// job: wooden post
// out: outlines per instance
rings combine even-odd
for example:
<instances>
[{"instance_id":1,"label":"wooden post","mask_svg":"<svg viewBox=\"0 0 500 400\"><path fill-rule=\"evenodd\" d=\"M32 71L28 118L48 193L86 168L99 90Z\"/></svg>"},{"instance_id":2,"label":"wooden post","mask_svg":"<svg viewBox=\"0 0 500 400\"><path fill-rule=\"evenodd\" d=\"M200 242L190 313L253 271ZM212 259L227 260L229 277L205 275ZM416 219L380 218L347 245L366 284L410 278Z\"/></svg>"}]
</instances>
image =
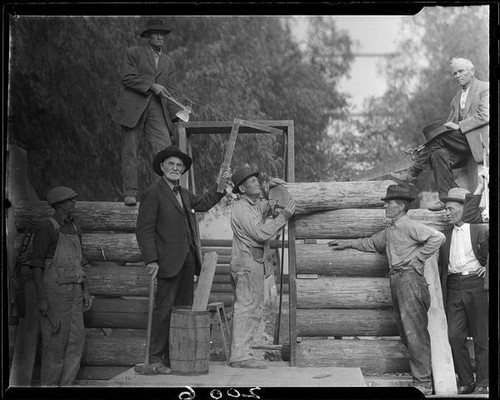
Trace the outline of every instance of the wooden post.
<instances>
[{"instance_id":1,"label":"wooden post","mask_svg":"<svg viewBox=\"0 0 500 400\"><path fill-rule=\"evenodd\" d=\"M436 395L457 396L457 387L451 349L448 339L447 323L443 303L442 293L437 262L437 255L434 255L426 261L424 272L425 277L429 285L429 289L431 300L431 305L428 311L428 327L431 343L432 372L435 392Z\"/></svg>"},{"instance_id":2,"label":"wooden post","mask_svg":"<svg viewBox=\"0 0 500 400\"><path fill-rule=\"evenodd\" d=\"M193 302L192 311L206 311L207 309L208 302L216 267L218 255L216 252L212 252L205 254L197 287L195 293Z\"/></svg>"}]
</instances>

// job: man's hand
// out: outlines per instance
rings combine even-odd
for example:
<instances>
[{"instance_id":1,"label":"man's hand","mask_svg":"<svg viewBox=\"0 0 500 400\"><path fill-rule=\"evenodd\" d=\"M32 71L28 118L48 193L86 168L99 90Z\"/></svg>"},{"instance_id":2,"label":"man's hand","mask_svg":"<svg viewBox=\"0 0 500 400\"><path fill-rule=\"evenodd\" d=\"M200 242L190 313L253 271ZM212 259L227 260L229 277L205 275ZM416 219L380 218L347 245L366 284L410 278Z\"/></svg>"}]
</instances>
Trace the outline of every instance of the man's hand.
<instances>
[{"instance_id":1,"label":"man's hand","mask_svg":"<svg viewBox=\"0 0 500 400\"><path fill-rule=\"evenodd\" d=\"M277 178L271 178L269 182L269 188L272 188L279 185L283 185L286 186L287 184L287 182L281 179Z\"/></svg>"},{"instance_id":2,"label":"man's hand","mask_svg":"<svg viewBox=\"0 0 500 400\"><path fill-rule=\"evenodd\" d=\"M44 316L47 314L48 308L48 301L46 297L45 296L41 298L38 298L37 305L37 307L41 315Z\"/></svg>"},{"instance_id":3,"label":"man's hand","mask_svg":"<svg viewBox=\"0 0 500 400\"><path fill-rule=\"evenodd\" d=\"M151 87L151 89L155 95L159 95L157 96L163 95L167 96L168 94L168 93L165 87L162 85L154 83Z\"/></svg>"},{"instance_id":4,"label":"man's hand","mask_svg":"<svg viewBox=\"0 0 500 400\"><path fill-rule=\"evenodd\" d=\"M460 129L459 125L455 123L450 121L451 122L447 122L443 125L446 127L450 128L454 130L458 130Z\"/></svg>"},{"instance_id":5,"label":"man's hand","mask_svg":"<svg viewBox=\"0 0 500 400\"><path fill-rule=\"evenodd\" d=\"M146 265L147 269L148 272L151 277L151 279L154 279L157 275L159 269L159 265L158 262L154 261L156 262L152 262Z\"/></svg>"},{"instance_id":6,"label":"man's hand","mask_svg":"<svg viewBox=\"0 0 500 400\"><path fill-rule=\"evenodd\" d=\"M333 250L341 250L351 248L353 248L353 244L352 240L343 240L339 242L335 240L333 241L328 242L328 246Z\"/></svg>"},{"instance_id":7,"label":"man's hand","mask_svg":"<svg viewBox=\"0 0 500 400\"><path fill-rule=\"evenodd\" d=\"M412 267L419 275L423 276L424 274L424 267L425 263L426 262L422 261L416 257L415 257L409 262L408 266Z\"/></svg>"},{"instance_id":8,"label":"man's hand","mask_svg":"<svg viewBox=\"0 0 500 400\"><path fill-rule=\"evenodd\" d=\"M482 266L478 269L477 274L477 276L481 278L484 278L486 274L486 268L483 266Z\"/></svg>"},{"instance_id":9,"label":"man's hand","mask_svg":"<svg viewBox=\"0 0 500 400\"><path fill-rule=\"evenodd\" d=\"M287 202L284 208L281 212L281 213L285 218L286 220L290 219L295 212L296 205L294 199L291 197L289 197Z\"/></svg>"},{"instance_id":10,"label":"man's hand","mask_svg":"<svg viewBox=\"0 0 500 400\"><path fill-rule=\"evenodd\" d=\"M88 291L86 289L83 293L83 312L87 312L92 306L93 299L94 297L90 295Z\"/></svg>"}]
</instances>

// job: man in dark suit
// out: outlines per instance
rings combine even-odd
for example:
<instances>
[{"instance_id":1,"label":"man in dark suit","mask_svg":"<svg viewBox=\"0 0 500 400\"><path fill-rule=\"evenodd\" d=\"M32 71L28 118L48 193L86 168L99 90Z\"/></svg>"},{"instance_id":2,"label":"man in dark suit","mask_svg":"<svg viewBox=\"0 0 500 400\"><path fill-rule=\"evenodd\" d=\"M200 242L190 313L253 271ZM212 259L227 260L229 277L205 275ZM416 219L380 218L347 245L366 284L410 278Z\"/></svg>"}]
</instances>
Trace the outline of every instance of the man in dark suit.
<instances>
[{"instance_id":1,"label":"man in dark suit","mask_svg":"<svg viewBox=\"0 0 500 400\"><path fill-rule=\"evenodd\" d=\"M468 394L474 392L487 393L489 384L488 369L488 296L487 291L484 287L485 267L489 249L488 242L488 226L484 224L472 224L464 223L462 219L464 203L468 191L461 188L452 188L443 199L446 203L447 216L453 227L445 232L446 241L441 249L439 266L448 325L448 334L456 373L458 374L459 394ZM472 336L474 340L474 351L476 362L476 379L474 379L473 371L469 354L466 344L468 336Z\"/></svg>"},{"instance_id":2,"label":"man in dark suit","mask_svg":"<svg viewBox=\"0 0 500 400\"><path fill-rule=\"evenodd\" d=\"M151 153L155 154L162 149L172 144L174 129L173 121L176 113L181 108L163 97L176 92L175 86L177 82L176 68L173 60L167 56L163 50L164 38L170 31L166 29L159 19L150 19L140 36L147 39L147 45L143 47L133 47L128 49L124 61L121 78L123 89L112 115L113 120L122 126L122 171L124 203L133 207L136 203L138 184L138 172L137 151L143 135L150 148Z\"/></svg>"},{"instance_id":3,"label":"man in dark suit","mask_svg":"<svg viewBox=\"0 0 500 400\"><path fill-rule=\"evenodd\" d=\"M452 74L460 88L451 103L451 109L444 127L450 129L433 140L417 155L413 166L406 170L390 174L393 179L404 182L411 182L415 180L423 169L433 169L436 184L441 198L451 189L458 186L453 177L452 168L464 166L471 153L476 162L483 163L483 148L481 142L488 143L489 123L489 84L474 77L474 67L471 61L463 58L455 58L451 60ZM440 200L429 207L430 210L439 211L445 208L444 202Z\"/></svg>"},{"instance_id":4,"label":"man in dark suit","mask_svg":"<svg viewBox=\"0 0 500 400\"><path fill-rule=\"evenodd\" d=\"M199 246L199 231L194 212L206 212L225 196L226 192L218 193L216 185L203 195L196 195L179 186L179 178L191 167L192 159L175 146L169 146L155 155L153 162L153 170L162 178L146 190L140 203L137 222L136 233L138 244L149 274L157 277L157 288L153 318L150 351L150 362L159 369L160 374L170 374L169 349L169 338L171 306L192 306L193 300L194 275L199 276L201 269L201 250ZM221 177L227 181L231 174L226 170Z\"/></svg>"}]
</instances>

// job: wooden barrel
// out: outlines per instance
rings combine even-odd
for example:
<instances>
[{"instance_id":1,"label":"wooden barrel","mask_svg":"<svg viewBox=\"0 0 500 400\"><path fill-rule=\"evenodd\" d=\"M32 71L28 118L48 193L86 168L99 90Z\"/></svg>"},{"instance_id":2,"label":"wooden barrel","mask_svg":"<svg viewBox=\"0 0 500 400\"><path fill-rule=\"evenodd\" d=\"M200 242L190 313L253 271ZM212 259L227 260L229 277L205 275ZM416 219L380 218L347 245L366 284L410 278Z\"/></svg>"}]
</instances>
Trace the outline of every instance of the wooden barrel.
<instances>
[{"instance_id":1,"label":"wooden barrel","mask_svg":"<svg viewBox=\"0 0 500 400\"><path fill-rule=\"evenodd\" d=\"M173 307L171 314L169 349L170 367L173 374L182 375L199 375L208 374L209 370L210 350L210 320L208 311L193 312L190 307Z\"/></svg>"}]
</instances>

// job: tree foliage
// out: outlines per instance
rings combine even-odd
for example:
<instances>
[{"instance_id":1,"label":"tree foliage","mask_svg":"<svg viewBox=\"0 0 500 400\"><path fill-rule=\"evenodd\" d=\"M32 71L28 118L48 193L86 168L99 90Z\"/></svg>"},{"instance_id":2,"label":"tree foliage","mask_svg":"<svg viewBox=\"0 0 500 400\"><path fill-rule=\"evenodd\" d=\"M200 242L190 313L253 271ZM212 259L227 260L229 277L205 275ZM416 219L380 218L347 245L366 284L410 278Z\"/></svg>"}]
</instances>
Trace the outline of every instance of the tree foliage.
<instances>
[{"instance_id":1,"label":"tree foliage","mask_svg":"<svg viewBox=\"0 0 500 400\"><path fill-rule=\"evenodd\" d=\"M121 89L120 68L127 47L142 44L139 34L146 18L136 17L26 17L12 17L9 74L9 141L28 149L29 178L42 199L52 186L65 185L74 188L84 200L121 200L121 128L111 121L110 114ZM166 40L166 50L178 66L180 100L192 106L191 121L213 121L237 118L252 120L294 120L296 136L296 180L320 180L326 174L330 155L323 145L333 113L345 106L345 97L336 89L336 79L347 73L351 58L349 38L336 32L335 27L319 17L312 25L313 43L307 52L301 51L291 35L288 17L204 17L164 17L165 22L171 31ZM248 164L270 175L283 176L283 143L268 135L243 135L238 138L233 165ZM198 190L202 191L213 182L223 159L227 137L216 135L199 135L192 140ZM145 150L141 154L141 190L155 180L150 166L152 155Z\"/></svg>"}]
</instances>

